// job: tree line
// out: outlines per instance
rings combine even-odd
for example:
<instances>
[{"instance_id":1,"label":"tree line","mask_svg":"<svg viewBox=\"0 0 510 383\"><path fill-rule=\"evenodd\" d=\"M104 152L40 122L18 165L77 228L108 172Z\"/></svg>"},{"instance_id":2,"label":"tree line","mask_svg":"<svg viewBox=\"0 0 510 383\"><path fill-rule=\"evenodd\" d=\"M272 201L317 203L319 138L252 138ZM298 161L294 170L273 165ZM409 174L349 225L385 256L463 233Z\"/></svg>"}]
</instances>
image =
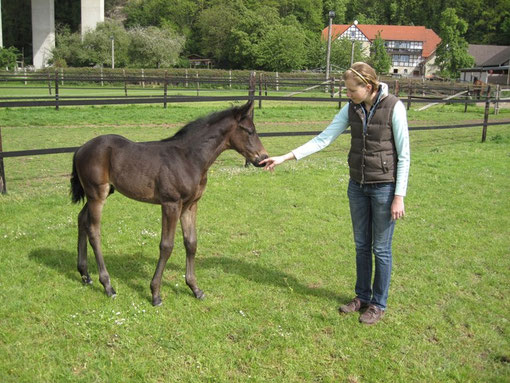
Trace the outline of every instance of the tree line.
<instances>
[{"instance_id":1,"label":"tree line","mask_svg":"<svg viewBox=\"0 0 510 383\"><path fill-rule=\"evenodd\" d=\"M232 69L259 69L274 71L325 68L326 44L321 39L321 31L328 23L328 14L331 9L336 13L333 24L349 24L356 20L363 24L421 25L433 29L446 42L437 52L446 62L441 69L449 76L454 76L459 67L468 64L467 43L510 45L510 0L434 0L380 0L374 3L361 0L121 0L105 0L106 22L82 38L79 34L80 13L79 2L72 0L57 0L55 4L57 31L57 46L53 54L53 64L63 66L111 65L111 36L115 41L115 67L162 67L187 65L185 57L193 53L214 60L216 67ZM27 60L31 55L30 0L19 0L15 2L2 1L4 47L15 46ZM350 64L352 47L355 60L371 61L383 71L389 61L374 43L372 52L363 52L359 44L348 41L338 41L332 46L331 61L333 68L344 69Z\"/></svg>"}]
</instances>

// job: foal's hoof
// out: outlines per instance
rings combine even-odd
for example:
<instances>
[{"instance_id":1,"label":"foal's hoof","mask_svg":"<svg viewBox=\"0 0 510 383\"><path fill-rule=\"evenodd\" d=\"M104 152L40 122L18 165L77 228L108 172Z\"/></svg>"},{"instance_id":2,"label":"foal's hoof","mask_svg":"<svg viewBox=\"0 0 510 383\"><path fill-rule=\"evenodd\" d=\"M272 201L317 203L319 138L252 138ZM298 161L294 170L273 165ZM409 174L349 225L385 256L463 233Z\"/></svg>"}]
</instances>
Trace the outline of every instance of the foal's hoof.
<instances>
[{"instance_id":1,"label":"foal's hoof","mask_svg":"<svg viewBox=\"0 0 510 383\"><path fill-rule=\"evenodd\" d=\"M202 290L198 289L198 290L194 292L194 294L197 299L201 300L205 299L205 294Z\"/></svg>"},{"instance_id":2,"label":"foal's hoof","mask_svg":"<svg viewBox=\"0 0 510 383\"><path fill-rule=\"evenodd\" d=\"M86 285L92 285L93 283L92 278L91 280L90 276L86 275L82 275L82 282Z\"/></svg>"},{"instance_id":3,"label":"foal's hoof","mask_svg":"<svg viewBox=\"0 0 510 383\"><path fill-rule=\"evenodd\" d=\"M155 308L156 307L162 306L162 301L161 297L156 297L152 299L152 304Z\"/></svg>"},{"instance_id":4,"label":"foal's hoof","mask_svg":"<svg viewBox=\"0 0 510 383\"><path fill-rule=\"evenodd\" d=\"M106 289L106 295L111 298L115 298L117 294L116 293L114 289L110 287L109 289Z\"/></svg>"}]
</instances>

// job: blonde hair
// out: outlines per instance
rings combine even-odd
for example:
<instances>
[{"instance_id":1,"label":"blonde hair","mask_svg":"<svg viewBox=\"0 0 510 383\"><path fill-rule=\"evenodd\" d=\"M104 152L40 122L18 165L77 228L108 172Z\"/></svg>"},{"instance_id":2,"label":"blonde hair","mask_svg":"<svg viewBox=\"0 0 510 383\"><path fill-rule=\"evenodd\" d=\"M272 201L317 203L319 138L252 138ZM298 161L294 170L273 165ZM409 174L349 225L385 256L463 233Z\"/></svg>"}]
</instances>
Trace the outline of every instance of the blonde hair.
<instances>
[{"instance_id":1,"label":"blonde hair","mask_svg":"<svg viewBox=\"0 0 510 383\"><path fill-rule=\"evenodd\" d=\"M355 62L349 69L344 72L343 77L344 81L348 79L354 80L357 84L363 86L368 85L372 85L372 93L378 90L380 84L377 78L377 75L374 69L369 65L363 62Z\"/></svg>"}]
</instances>

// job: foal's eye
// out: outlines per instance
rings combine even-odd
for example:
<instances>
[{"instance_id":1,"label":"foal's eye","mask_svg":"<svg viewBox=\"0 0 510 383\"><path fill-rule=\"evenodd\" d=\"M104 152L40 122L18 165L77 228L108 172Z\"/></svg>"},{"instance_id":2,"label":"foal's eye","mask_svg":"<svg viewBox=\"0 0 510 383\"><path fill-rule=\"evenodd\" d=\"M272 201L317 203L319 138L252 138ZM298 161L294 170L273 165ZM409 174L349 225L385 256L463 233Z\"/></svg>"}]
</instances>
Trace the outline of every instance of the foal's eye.
<instances>
[{"instance_id":1,"label":"foal's eye","mask_svg":"<svg viewBox=\"0 0 510 383\"><path fill-rule=\"evenodd\" d=\"M254 130L252 127L251 129L244 126L241 126L239 127L250 135L253 135L255 131Z\"/></svg>"}]
</instances>

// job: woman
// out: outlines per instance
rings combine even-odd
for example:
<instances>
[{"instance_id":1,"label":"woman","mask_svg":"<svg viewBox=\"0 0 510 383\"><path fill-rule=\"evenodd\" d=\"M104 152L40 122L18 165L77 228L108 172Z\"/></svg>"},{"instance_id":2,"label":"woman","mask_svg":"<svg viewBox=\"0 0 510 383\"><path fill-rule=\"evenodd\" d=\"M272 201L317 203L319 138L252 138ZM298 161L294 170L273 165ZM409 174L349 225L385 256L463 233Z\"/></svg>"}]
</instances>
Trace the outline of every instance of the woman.
<instances>
[{"instance_id":1,"label":"woman","mask_svg":"<svg viewBox=\"0 0 510 383\"><path fill-rule=\"evenodd\" d=\"M354 299L338 308L341 313L361 312L359 321L366 324L373 324L379 321L385 313L391 274L392 260L391 243L396 220L404 216L404 197L406 193L410 161L409 139L406 112L403 103L394 96L389 94L387 85L378 81L375 70L366 63L358 62L344 73L343 77L350 102L344 106L325 130L307 143L282 156L271 157L263 161L266 170L273 171L275 167L290 159L298 160L323 149L336 139L347 127L351 126L351 146L348 158L350 173L348 193L356 252L356 266L357 274ZM375 259L375 276L372 284L372 251Z\"/></svg>"}]
</instances>

